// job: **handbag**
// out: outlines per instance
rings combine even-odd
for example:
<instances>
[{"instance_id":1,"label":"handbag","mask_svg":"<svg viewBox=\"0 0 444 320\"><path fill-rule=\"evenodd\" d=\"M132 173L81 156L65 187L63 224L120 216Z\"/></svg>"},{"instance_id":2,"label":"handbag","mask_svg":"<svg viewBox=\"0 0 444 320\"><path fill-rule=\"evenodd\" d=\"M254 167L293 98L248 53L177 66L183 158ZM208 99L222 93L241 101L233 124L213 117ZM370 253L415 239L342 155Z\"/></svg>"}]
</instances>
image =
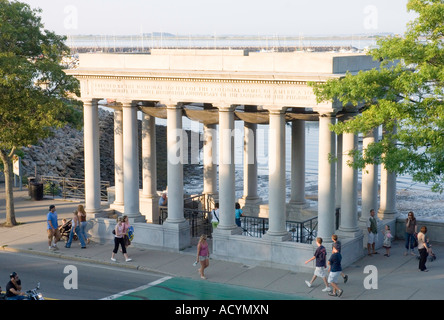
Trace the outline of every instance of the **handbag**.
<instances>
[{"instance_id":1,"label":"handbag","mask_svg":"<svg viewBox=\"0 0 444 320\"><path fill-rule=\"evenodd\" d=\"M413 248L416 248L418 245L418 240L416 232L415 234L413 234L414 243L413 244Z\"/></svg>"}]
</instances>

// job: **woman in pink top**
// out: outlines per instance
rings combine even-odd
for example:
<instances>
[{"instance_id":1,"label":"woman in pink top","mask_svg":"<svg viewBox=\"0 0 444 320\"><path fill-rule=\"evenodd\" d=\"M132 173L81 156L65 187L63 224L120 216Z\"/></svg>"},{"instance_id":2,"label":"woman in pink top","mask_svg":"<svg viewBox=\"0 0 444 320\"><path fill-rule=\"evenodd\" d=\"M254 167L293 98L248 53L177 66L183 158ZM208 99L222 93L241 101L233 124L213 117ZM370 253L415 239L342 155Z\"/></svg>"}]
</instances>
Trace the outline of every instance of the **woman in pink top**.
<instances>
[{"instance_id":1,"label":"woman in pink top","mask_svg":"<svg viewBox=\"0 0 444 320\"><path fill-rule=\"evenodd\" d=\"M205 235L201 235L197 248L197 257L196 261L200 261L201 267L200 269L199 267L199 272L202 279L207 279L204 275L204 269L208 267L209 265L209 250L207 240L207 236Z\"/></svg>"}]
</instances>

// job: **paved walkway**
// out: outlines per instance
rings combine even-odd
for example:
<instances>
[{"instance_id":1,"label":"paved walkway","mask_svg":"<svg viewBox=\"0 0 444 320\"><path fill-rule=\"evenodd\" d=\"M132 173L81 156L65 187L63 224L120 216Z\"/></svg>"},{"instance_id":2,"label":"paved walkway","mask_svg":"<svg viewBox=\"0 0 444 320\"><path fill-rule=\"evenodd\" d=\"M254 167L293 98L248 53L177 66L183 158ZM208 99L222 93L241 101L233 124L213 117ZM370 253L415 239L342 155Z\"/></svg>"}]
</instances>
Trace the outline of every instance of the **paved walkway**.
<instances>
[{"instance_id":1,"label":"paved walkway","mask_svg":"<svg viewBox=\"0 0 444 320\"><path fill-rule=\"evenodd\" d=\"M308 288L304 281L311 279L313 273L298 273L274 268L256 267L215 259L210 259L210 266L206 272L207 280L201 280L193 263L195 259L195 246L180 252L167 252L154 249L131 246L128 252L133 261L126 263L121 254L117 254L117 262L112 262L110 258L113 245L109 240L102 244L93 240L86 249L81 249L77 240L70 249L64 248L63 243L59 243L59 250L54 252L48 250L46 234L46 215L50 204L55 204L59 219L71 217L72 212L79 202L47 199L40 201L31 201L27 190L14 192L16 217L20 225L12 228L0 227L0 250L51 256L69 260L106 264L152 272L170 276L224 284L230 284L280 293L306 299L339 299L320 291L324 287L321 280L317 279L312 287ZM430 272L418 272L418 259L412 256L404 256L403 240L393 242L390 258L384 256L385 249L380 248L378 255L366 256L343 271L350 277L346 285L340 281L339 286L345 291L340 299L347 300L423 300L444 300L444 244L433 244L433 250L438 258L432 262L426 262ZM0 224L5 223L5 202L4 183L0 183ZM370 272L364 273L366 266L372 266ZM368 289L371 285L375 289Z\"/></svg>"}]
</instances>

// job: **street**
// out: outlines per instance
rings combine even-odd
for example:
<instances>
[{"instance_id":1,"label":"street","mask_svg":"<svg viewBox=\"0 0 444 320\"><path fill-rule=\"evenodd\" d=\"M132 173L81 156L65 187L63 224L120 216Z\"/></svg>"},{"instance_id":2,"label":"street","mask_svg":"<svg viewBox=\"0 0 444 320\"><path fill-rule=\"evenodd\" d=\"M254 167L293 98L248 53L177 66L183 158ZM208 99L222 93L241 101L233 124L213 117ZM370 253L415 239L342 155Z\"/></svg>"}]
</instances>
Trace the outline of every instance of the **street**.
<instances>
[{"instance_id":1,"label":"street","mask_svg":"<svg viewBox=\"0 0 444 320\"><path fill-rule=\"evenodd\" d=\"M22 282L22 292L34 288L38 282L40 282L40 289L46 299L68 300L96 300L105 298L119 293L146 285L164 277L161 275L157 275L135 270L131 270L108 266L91 264L36 255L18 253L0 252L0 285L4 291L9 280L9 274L14 271L17 272Z\"/></svg>"}]
</instances>

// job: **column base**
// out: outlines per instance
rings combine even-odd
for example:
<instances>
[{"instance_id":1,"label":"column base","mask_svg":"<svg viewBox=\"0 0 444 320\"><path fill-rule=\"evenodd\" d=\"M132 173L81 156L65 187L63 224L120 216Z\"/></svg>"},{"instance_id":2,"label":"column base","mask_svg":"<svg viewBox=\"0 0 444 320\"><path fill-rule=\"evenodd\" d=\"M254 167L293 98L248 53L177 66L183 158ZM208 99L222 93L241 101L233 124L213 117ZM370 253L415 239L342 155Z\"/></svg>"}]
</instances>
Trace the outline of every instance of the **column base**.
<instances>
[{"instance_id":1,"label":"column base","mask_svg":"<svg viewBox=\"0 0 444 320\"><path fill-rule=\"evenodd\" d=\"M145 217L139 214L139 216L133 215L132 216L128 215L127 215L128 217L128 221L131 223L129 224L136 223L146 223L146 221Z\"/></svg>"},{"instance_id":2,"label":"column base","mask_svg":"<svg viewBox=\"0 0 444 320\"><path fill-rule=\"evenodd\" d=\"M123 214L124 210L124 205L123 203L119 204L121 203L114 203L110 204L110 209L113 209L115 213L119 214Z\"/></svg>"},{"instance_id":3,"label":"column base","mask_svg":"<svg viewBox=\"0 0 444 320\"><path fill-rule=\"evenodd\" d=\"M287 232L281 233L272 233L268 232L263 235L262 239L274 242L280 242L287 241L291 240L291 234Z\"/></svg>"},{"instance_id":4,"label":"column base","mask_svg":"<svg viewBox=\"0 0 444 320\"><path fill-rule=\"evenodd\" d=\"M249 216L257 217L259 216L260 208L260 204L262 204L262 198L258 197L252 198L247 197L243 197L243 198L238 199L238 203L239 203L242 209L244 215Z\"/></svg>"},{"instance_id":5,"label":"column base","mask_svg":"<svg viewBox=\"0 0 444 320\"><path fill-rule=\"evenodd\" d=\"M91 219L105 217L107 216L107 214L104 210L100 209L97 209L93 210L85 210L87 215L87 219Z\"/></svg>"},{"instance_id":6,"label":"column base","mask_svg":"<svg viewBox=\"0 0 444 320\"><path fill-rule=\"evenodd\" d=\"M166 220L163 225L163 243L165 247L180 250L190 247L191 243L190 236L190 229L189 222L185 220L178 222L173 222Z\"/></svg>"},{"instance_id":7,"label":"column base","mask_svg":"<svg viewBox=\"0 0 444 320\"><path fill-rule=\"evenodd\" d=\"M151 197L147 196L141 196L139 202L140 200L140 212L145 218L147 223L156 224L160 223L159 222L159 218L160 214L158 202L160 198L156 195Z\"/></svg>"},{"instance_id":8,"label":"column base","mask_svg":"<svg viewBox=\"0 0 444 320\"><path fill-rule=\"evenodd\" d=\"M394 219L398 217L399 215L399 213L395 210L396 211L386 210L380 209L377 214L378 218L382 220L387 219Z\"/></svg>"},{"instance_id":9,"label":"column base","mask_svg":"<svg viewBox=\"0 0 444 320\"><path fill-rule=\"evenodd\" d=\"M341 237L348 238L357 238L363 236L363 232L359 227L353 228L344 228L338 227L340 228L336 231L336 235L341 238Z\"/></svg>"},{"instance_id":10,"label":"column base","mask_svg":"<svg viewBox=\"0 0 444 320\"><path fill-rule=\"evenodd\" d=\"M234 225L230 227L223 227L219 224L215 230L213 232L213 236L216 235L221 235L225 236L232 235L241 235L242 233L242 228L238 227L239 226Z\"/></svg>"}]
</instances>

